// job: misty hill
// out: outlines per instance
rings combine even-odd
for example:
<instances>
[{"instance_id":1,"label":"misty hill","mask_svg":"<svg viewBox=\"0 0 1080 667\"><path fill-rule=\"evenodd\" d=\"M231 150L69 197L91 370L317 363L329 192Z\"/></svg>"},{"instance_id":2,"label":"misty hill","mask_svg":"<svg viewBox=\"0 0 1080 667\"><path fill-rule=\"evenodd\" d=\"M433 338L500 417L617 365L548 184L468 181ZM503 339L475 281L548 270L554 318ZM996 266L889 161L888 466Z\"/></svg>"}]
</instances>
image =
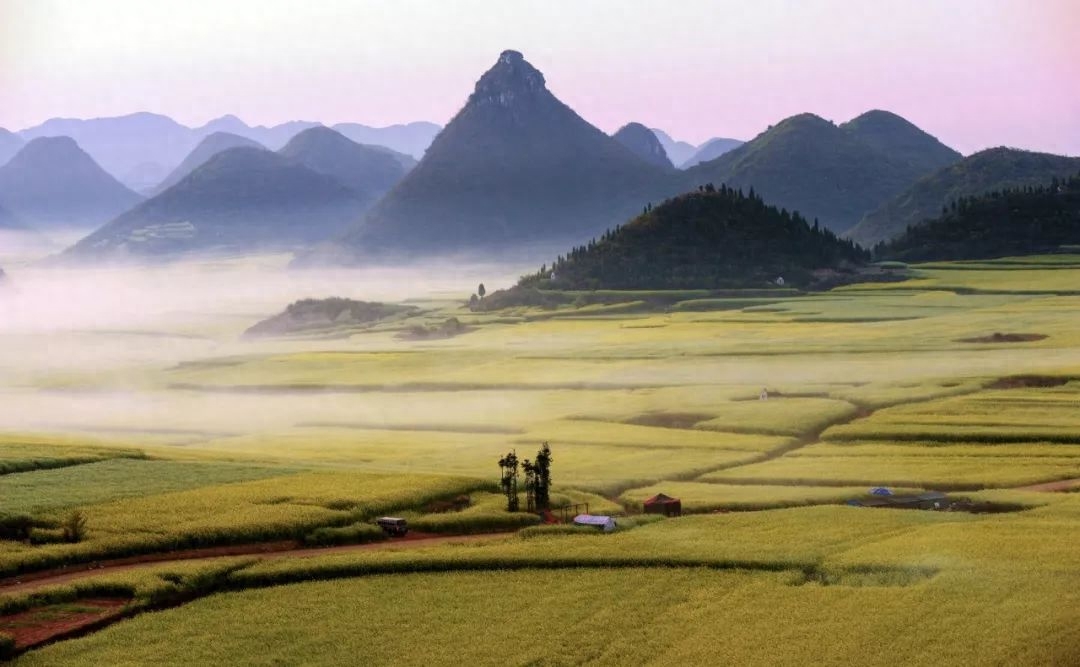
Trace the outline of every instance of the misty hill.
<instances>
[{"instance_id":1,"label":"misty hill","mask_svg":"<svg viewBox=\"0 0 1080 667\"><path fill-rule=\"evenodd\" d=\"M19 230L23 229L23 225L16 216L0 204L0 230Z\"/></svg>"},{"instance_id":2,"label":"misty hill","mask_svg":"<svg viewBox=\"0 0 1080 667\"><path fill-rule=\"evenodd\" d=\"M225 132L214 132L201 141L195 148L170 174L151 190L149 194L157 194L173 186L197 168L206 162L215 155L227 149L239 147L264 148L260 144L248 138Z\"/></svg>"},{"instance_id":3,"label":"misty hill","mask_svg":"<svg viewBox=\"0 0 1080 667\"><path fill-rule=\"evenodd\" d=\"M353 328L359 325L372 324L388 318L414 313L418 311L417 307L375 302L367 302L335 297L324 299L305 299L290 304L284 312L255 324L244 333L244 337L249 338L285 336L313 332L320 332L340 328Z\"/></svg>"},{"instance_id":4,"label":"misty hill","mask_svg":"<svg viewBox=\"0 0 1080 667\"><path fill-rule=\"evenodd\" d=\"M0 202L29 226L37 229L87 227L96 226L130 208L142 200L141 196L125 187L106 172L69 137L54 137L33 139L4 166L0 167Z\"/></svg>"},{"instance_id":5,"label":"misty hill","mask_svg":"<svg viewBox=\"0 0 1080 667\"><path fill-rule=\"evenodd\" d=\"M924 174L909 162L893 159L856 135L812 114L801 114L784 120L748 142L714 160L697 165L685 172L697 182L721 182L733 187L747 189L752 188L772 204L798 211L837 232L843 231L855 225L866 213L903 190Z\"/></svg>"},{"instance_id":6,"label":"misty hill","mask_svg":"<svg viewBox=\"0 0 1080 667\"><path fill-rule=\"evenodd\" d=\"M693 155L697 151L697 147L687 142L675 140L667 133L657 128L650 128L661 144L664 148L666 154L673 164L677 166L681 165Z\"/></svg>"},{"instance_id":7,"label":"misty hill","mask_svg":"<svg viewBox=\"0 0 1080 667\"><path fill-rule=\"evenodd\" d=\"M191 130L196 137L206 137L215 133L222 132L245 138L261 146L274 150L278 150L299 133L310 128L321 126L318 122L306 121L291 121L272 126L250 126L236 116L229 114L210 121L201 127Z\"/></svg>"},{"instance_id":8,"label":"misty hill","mask_svg":"<svg viewBox=\"0 0 1080 667\"><path fill-rule=\"evenodd\" d=\"M962 159L962 155L900 116L884 110L871 110L841 125L840 128L865 143L895 160L909 165L916 173L928 173L957 162Z\"/></svg>"},{"instance_id":9,"label":"misty hill","mask_svg":"<svg viewBox=\"0 0 1080 667\"><path fill-rule=\"evenodd\" d=\"M867 247L895 238L909 227L940 215L943 208L959 198L975 196L997 190L1046 184L1054 177L1065 178L1080 171L1080 159L1008 148L994 148L974 154L921 179L865 216L846 236Z\"/></svg>"},{"instance_id":10,"label":"misty hill","mask_svg":"<svg viewBox=\"0 0 1080 667\"><path fill-rule=\"evenodd\" d=\"M385 127L371 127L357 123L341 123L331 127L357 143L373 146L383 146L396 152L405 154L419 160L441 130L441 126L428 122L413 122L405 124L398 124Z\"/></svg>"},{"instance_id":11,"label":"misty hill","mask_svg":"<svg viewBox=\"0 0 1080 667\"><path fill-rule=\"evenodd\" d=\"M136 192L153 189L193 151L200 142L215 133L223 132L243 137L276 151L301 132L321 124L309 121L291 121L272 126L250 126L236 116L226 115L195 128L185 126L164 115L141 112L117 117L86 119L55 118L17 133L23 141L48 136L70 136L107 171ZM382 128L371 128L357 124L343 124L354 139L366 144L383 146L408 155L421 155L439 128L432 123L410 123ZM0 131L0 165L4 162L4 137Z\"/></svg>"},{"instance_id":12,"label":"misty hill","mask_svg":"<svg viewBox=\"0 0 1080 667\"><path fill-rule=\"evenodd\" d=\"M1056 252L1064 245L1080 245L1080 174L1062 181L1055 178L1047 185L1004 190L956 201L940 217L911 228L894 241L876 247L874 254L886 260L917 261L980 259Z\"/></svg>"},{"instance_id":13,"label":"misty hill","mask_svg":"<svg viewBox=\"0 0 1080 667\"><path fill-rule=\"evenodd\" d=\"M582 119L547 90L543 76L516 51L504 51L495 65L481 77L466 104L434 141L418 165L365 216L365 220L338 245L339 254L398 252L427 254L464 249L501 248L537 241L583 240L641 209L646 202L678 189L671 174L644 162L616 141Z\"/></svg>"},{"instance_id":14,"label":"misty hill","mask_svg":"<svg viewBox=\"0 0 1080 667\"><path fill-rule=\"evenodd\" d=\"M408 171L392 152L386 149L360 145L336 131L322 126L306 130L297 135L283 148L279 151L280 155L320 173L330 176L349 188L361 199L373 202L392 188Z\"/></svg>"},{"instance_id":15,"label":"misty hill","mask_svg":"<svg viewBox=\"0 0 1080 667\"><path fill-rule=\"evenodd\" d=\"M678 163L680 169L686 169L708 161L713 160L742 145L744 142L735 139L725 138L714 138L704 144L681 163Z\"/></svg>"},{"instance_id":16,"label":"misty hill","mask_svg":"<svg viewBox=\"0 0 1080 667\"><path fill-rule=\"evenodd\" d=\"M23 146L25 142L16 134L0 127L0 166L6 164Z\"/></svg>"},{"instance_id":17,"label":"misty hill","mask_svg":"<svg viewBox=\"0 0 1080 667\"><path fill-rule=\"evenodd\" d=\"M134 113L126 116L83 120L58 118L51 119L40 125L19 132L24 139L63 136L71 137L105 170L129 187L138 188L152 187L169 170L181 162L199 140L191 134L190 129L165 116L148 113ZM150 183L146 181L148 172L154 177Z\"/></svg>"},{"instance_id":18,"label":"misty hill","mask_svg":"<svg viewBox=\"0 0 1080 667\"><path fill-rule=\"evenodd\" d=\"M655 166L665 169L672 169L674 165L667 155L663 146L655 134L642 124L633 122L625 125L612 135L613 138L643 160Z\"/></svg>"},{"instance_id":19,"label":"misty hill","mask_svg":"<svg viewBox=\"0 0 1080 667\"><path fill-rule=\"evenodd\" d=\"M717 191L710 185L696 192L675 197L557 260L554 265L522 280L521 286L548 289L590 290L595 289L704 289L768 287L781 276L788 286L806 287L815 281L815 272L844 269L865 262L866 254L851 243L839 240L832 232L809 224L801 216L769 206L758 196L748 196L722 185Z\"/></svg>"},{"instance_id":20,"label":"misty hill","mask_svg":"<svg viewBox=\"0 0 1080 667\"><path fill-rule=\"evenodd\" d=\"M92 258L133 255L170 255L198 251L248 252L266 250L291 250L338 235L357 216L364 205L353 192L332 178L309 169L275 153L260 149L243 147L230 149L216 155L172 187L114 220L64 252L70 257Z\"/></svg>"}]
</instances>

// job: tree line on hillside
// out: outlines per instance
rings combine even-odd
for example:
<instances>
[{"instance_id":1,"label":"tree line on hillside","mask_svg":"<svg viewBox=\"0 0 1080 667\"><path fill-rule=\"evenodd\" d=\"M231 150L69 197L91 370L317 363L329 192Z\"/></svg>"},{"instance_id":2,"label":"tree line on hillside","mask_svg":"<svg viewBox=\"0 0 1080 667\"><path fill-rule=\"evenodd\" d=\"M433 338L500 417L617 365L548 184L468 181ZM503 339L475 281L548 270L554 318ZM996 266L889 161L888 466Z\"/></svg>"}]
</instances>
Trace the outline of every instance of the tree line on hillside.
<instances>
[{"instance_id":1,"label":"tree line on hillside","mask_svg":"<svg viewBox=\"0 0 1080 667\"><path fill-rule=\"evenodd\" d=\"M1063 180L1055 178L1047 185L997 190L980 196L959 198L944 208L939 217L916 226L909 226L904 234L893 242L877 244L872 251L876 260L925 261L979 259L1016 255L1038 254L1058 251L1063 245L1080 244L1080 174Z\"/></svg>"},{"instance_id":2,"label":"tree line on hillside","mask_svg":"<svg viewBox=\"0 0 1080 667\"><path fill-rule=\"evenodd\" d=\"M712 183L699 187L697 191L672 198L655 207L647 205L640 216L559 257L550 268L545 265L536 273L522 278L518 286L568 290L601 289L713 289L759 287L775 284L802 286L812 283L815 270L840 269L861 264L869 259L869 253L852 242L840 239L816 220L811 224L799 213L769 205L751 188L748 194L724 185L716 187Z\"/></svg>"}]
</instances>

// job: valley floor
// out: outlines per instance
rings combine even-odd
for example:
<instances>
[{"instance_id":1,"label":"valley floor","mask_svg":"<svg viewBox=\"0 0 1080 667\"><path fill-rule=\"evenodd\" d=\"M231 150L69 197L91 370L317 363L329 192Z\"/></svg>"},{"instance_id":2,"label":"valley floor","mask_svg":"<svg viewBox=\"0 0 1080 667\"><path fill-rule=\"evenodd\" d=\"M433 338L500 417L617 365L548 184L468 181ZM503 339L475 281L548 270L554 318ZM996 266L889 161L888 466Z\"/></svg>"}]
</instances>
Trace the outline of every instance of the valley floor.
<instances>
[{"instance_id":1,"label":"valley floor","mask_svg":"<svg viewBox=\"0 0 1080 667\"><path fill-rule=\"evenodd\" d=\"M0 636L36 608L46 615L85 613L78 601L117 599L128 619L90 635L28 652L19 664L286 663L447 664L1070 664L1080 661L1080 529L1080 256L916 266L912 280L769 298L689 298L659 312L630 293L605 305L473 313L440 296L417 302L419 314L406 320L279 340L243 341L237 337L258 317L209 312L114 328L51 331L49 359L26 351L30 333L0 330L4 431L0 436L0 515L31 517L30 540L0 539L0 577L33 577L33 572L180 550L290 541L310 547L381 539L368 522L380 513L402 513L420 531L447 535L522 530L520 534L465 544L433 544L277 558L256 554L158 564L7 590L0 586ZM529 459L543 441L552 444L556 505L589 504L590 512L628 515L614 535L582 534L536 526L536 517L504 512L496 462L507 450ZM994 513L852 508L876 486L901 494L935 490ZM651 522L638 519L642 501L657 493L680 497L687 517ZM452 338L417 340L402 335L408 326L437 324L452 316L471 328ZM86 516L85 539L65 544L60 533L75 508ZM464 511L439 513L439 504L464 495L472 500Z\"/></svg>"}]
</instances>

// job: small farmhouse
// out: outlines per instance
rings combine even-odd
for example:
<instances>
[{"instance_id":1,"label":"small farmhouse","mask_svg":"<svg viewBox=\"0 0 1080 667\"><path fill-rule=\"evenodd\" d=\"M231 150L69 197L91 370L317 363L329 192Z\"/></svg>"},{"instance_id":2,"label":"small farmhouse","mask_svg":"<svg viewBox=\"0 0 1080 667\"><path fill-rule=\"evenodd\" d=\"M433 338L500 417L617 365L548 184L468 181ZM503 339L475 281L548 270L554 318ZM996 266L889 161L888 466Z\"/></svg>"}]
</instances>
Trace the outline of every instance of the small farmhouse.
<instances>
[{"instance_id":1,"label":"small farmhouse","mask_svg":"<svg viewBox=\"0 0 1080 667\"><path fill-rule=\"evenodd\" d=\"M643 509L646 514L658 514L669 517L674 517L681 516L681 500L661 493L647 499L643 503Z\"/></svg>"}]
</instances>

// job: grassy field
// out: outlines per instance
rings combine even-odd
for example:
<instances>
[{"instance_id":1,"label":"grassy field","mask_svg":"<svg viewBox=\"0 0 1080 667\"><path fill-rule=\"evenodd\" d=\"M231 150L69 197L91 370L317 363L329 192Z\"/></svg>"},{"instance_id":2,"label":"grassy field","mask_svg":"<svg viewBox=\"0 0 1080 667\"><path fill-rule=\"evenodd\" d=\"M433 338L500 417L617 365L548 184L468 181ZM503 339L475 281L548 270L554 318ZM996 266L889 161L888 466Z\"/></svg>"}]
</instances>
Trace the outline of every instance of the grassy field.
<instances>
[{"instance_id":1,"label":"grassy field","mask_svg":"<svg viewBox=\"0 0 1080 667\"><path fill-rule=\"evenodd\" d=\"M717 654L737 664L896 664L1071 664L1080 653L1080 637L1070 610L1079 602L1073 542L1053 538L1080 519L1078 499L1061 495L1026 513L981 516L925 512L893 512L841 507L819 507L667 520L620 534L513 538L489 544L335 555L292 561L227 560L219 564L161 566L152 572L116 575L97 586L123 587L148 598L171 587L214 591L261 590L221 593L175 610L146 615L86 638L44 649L21 661L25 664L76 664L86 660L114 664L191 660L225 662L249 656L259 642L267 644L258 654L269 664L300 662L331 664L361 655L368 662L447 664L464 659L477 664L591 661L603 664L711 664ZM494 628L514 646L510 654L474 638ZM844 641L821 643L821 632L843 636ZM395 639L409 639L388 652ZM199 642L212 634L220 641Z\"/></svg>"},{"instance_id":2,"label":"grassy field","mask_svg":"<svg viewBox=\"0 0 1080 667\"><path fill-rule=\"evenodd\" d=\"M1013 488L1080 477L1080 260L1063 256L915 267L910 281L849 287L822 294L714 298L693 292L673 308L648 305L657 296L603 294L585 308L471 314L445 298L425 300L417 322L457 316L473 330L446 340L405 340L381 325L343 337L244 342L236 338L257 316L222 315L189 321L170 338L159 329L54 334L57 350L93 344L96 355L68 353L63 364L0 347L5 422L0 441L0 514L31 514L39 536L50 537L73 508L87 515L87 538L76 545L0 540L0 572L7 574L133 553L282 539L362 540L372 515L397 511L427 532L462 533L530 526L536 518L506 514L496 490L498 458L513 448L523 460L550 441L556 504L588 502L593 512L632 513L655 492L678 496L689 513L733 512L668 520L607 535L534 533L529 539L212 566L169 567L110 579L142 604L175 593L185 580L216 596L27 655L25 664L63 664L83 659L108 664L178 661L184 649L208 661L229 662L264 641L266 662L384 661L396 620L419 617L445 652L473 663L739 663L1067 664L1080 660L1080 637L1064 610L1077 605L1080 494L1030 493ZM842 504L879 487L942 489L1024 510L988 515L851 508ZM514 649L510 658L471 638L497 624ZM428 502L469 493L474 505L461 513L430 514ZM419 636L397 655L401 663L440 662ZM539 581L552 602L522 604ZM228 638L212 646L196 639L222 626ZM277 634L260 636L233 619L248 618ZM994 333L1039 334L1029 340L1005 342ZM498 590L513 602L490 602Z\"/></svg>"}]
</instances>

